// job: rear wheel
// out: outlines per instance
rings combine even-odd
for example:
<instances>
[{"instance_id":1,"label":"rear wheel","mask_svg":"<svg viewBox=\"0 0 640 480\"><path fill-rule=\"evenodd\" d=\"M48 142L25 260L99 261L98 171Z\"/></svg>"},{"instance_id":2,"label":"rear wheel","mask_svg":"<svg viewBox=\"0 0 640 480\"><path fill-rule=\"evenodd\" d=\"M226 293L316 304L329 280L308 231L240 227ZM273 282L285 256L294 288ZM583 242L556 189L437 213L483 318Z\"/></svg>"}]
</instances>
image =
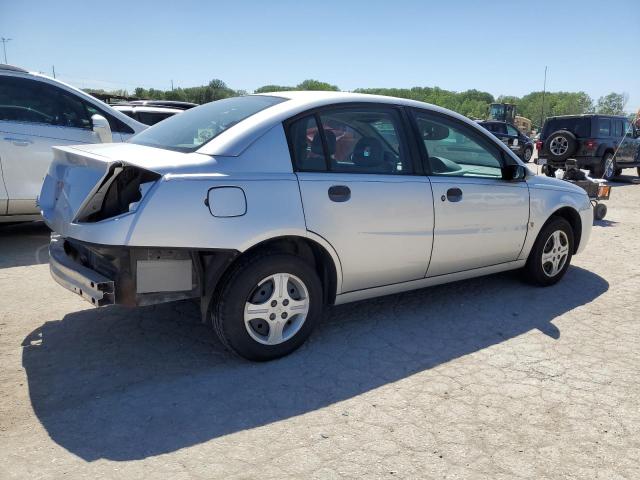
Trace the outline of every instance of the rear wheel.
<instances>
[{"instance_id":1,"label":"rear wheel","mask_svg":"<svg viewBox=\"0 0 640 480\"><path fill-rule=\"evenodd\" d=\"M322 286L317 274L311 266L296 256L287 254L266 255L249 257L235 266L225 279L212 308L212 319L214 328L223 344L235 353L249 360L260 361L270 360L287 355L302 345L320 319L322 310Z\"/></svg>"},{"instance_id":2,"label":"rear wheel","mask_svg":"<svg viewBox=\"0 0 640 480\"><path fill-rule=\"evenodd\" d=\"M541 286L549 286L558 282L564 275L570 264L572 256L574 241L573 231L568 221L561 217L552 217L540 232L529 255L524 271L525 279L534 284Z\"/></svg>"}]
</instances>

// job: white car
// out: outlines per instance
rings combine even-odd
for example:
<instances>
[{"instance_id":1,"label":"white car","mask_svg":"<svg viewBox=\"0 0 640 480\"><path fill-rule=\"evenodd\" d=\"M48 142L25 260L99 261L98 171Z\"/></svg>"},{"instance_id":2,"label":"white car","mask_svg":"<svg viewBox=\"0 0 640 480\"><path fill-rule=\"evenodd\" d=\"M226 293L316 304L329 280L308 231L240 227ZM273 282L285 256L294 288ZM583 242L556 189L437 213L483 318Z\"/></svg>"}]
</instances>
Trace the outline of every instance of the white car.
<instances>
[{"instance_id":1,"label":"white car","mask_svg":"<svg viewBox=\"0 0 640 480\"><path fill-rule=\"evenodd\" d=\"M181 113L186 110L197 106L197 104L188 102L156 100L136 100L124 103L111 104L113 108L146 125L153 125L165 119L177 114Z\"/></svg>"},{"instance_id":2,"label":"white car","mask_svg":"<svg viewBox=\"0 0 640 480\"><path fill-rule=\"evenodd\" d=\"M40 196L44 219L55 233L50 248L50 267L54 280L97 306L116 304L135 306L188 298L199 299L203 315L230 349L251 360L265 360L285 355L301 345L320 319L323 305L345 303L513 269L522 269L531 281L542 286L555 284L565 273L573 256L586 248L594 216L586 192L572 184L532 173L508 147L479 125L451 111L421 102L389 97L332 92L283 92L225 99L197 107L159 123L123 144L58 147Z\"/></svg>"},{"instance_id":3,"label":"white car","mask_svg":"<svg viewBox=\"0 0 640 480\"><path fill-rule=\"evenodd\" d=\"M14 66L0 64L0 223L39 219L39 209L36 205L36 199L53 156L52 146L115 141L121 142L146 128L146 126L113 109L95 98L69 85L37 73L31 73Z\"/></svg>"}]
</instances>

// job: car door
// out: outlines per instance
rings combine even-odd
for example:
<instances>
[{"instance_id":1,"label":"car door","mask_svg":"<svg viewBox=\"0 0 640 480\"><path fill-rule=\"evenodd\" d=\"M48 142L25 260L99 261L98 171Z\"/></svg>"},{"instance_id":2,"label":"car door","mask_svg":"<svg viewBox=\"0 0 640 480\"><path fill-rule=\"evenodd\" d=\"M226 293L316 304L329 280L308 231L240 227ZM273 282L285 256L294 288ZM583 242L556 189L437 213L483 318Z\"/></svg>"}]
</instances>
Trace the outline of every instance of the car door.
<instances>
[{"instance_id":1,"label":"car door","mask_svg":"<svg viewBox=\"0 0 640 480\"><path fill-rule=\"evenodd\" d=\"M373 104L346 106L335 106L297 119L288 126L289 139L299 183L307 229L321 236L331 244L339 256L343 276L342 291L347 292L424 278L430 257L433 229L433 200L429 178L417 173L407 139L402 110L389 106Z\"/></svg>"},{"instance_id":2,"label":"car door","mask_svg":"<svg viewBox=\"0 0 640 480\"><path fill-rule=\"evenodd\" d=\"M522 136L518 129L514 126L510 124L506 124L507 136L507 144L512 151L517 155L521 157L523 153L524 143L522 140Z\"/></svg>"},{"instance_id":3,"label":"car door","mask_svg":"<svg viewBox=\"0 0 640 480\"><path fill-rule=\"evenodd\" d=\"M636 150L636 141L633 136L633 132L630 127L630 123L625 119L614 119L614 133L618 140L619 145L617 154L616 155L616 161L618 168L625 168L625 163L630 163L634 161Z\"/></svg>"},{"instance_id":4,"label":"car door","mask_svg":"<svg viewBox=\"0 0 640 480\"><path fill-rule=\"evenodd\" d=\"M529 191L525 181L507 181L502 179L502 167L516 162L506 154L486 135L472 126L443 114L420 110L412 110L416 129L424 147L423 153L429 172L433 192L435 217L433 249L427 276L435 276L499 264L516 260L520 253L526 236L529 213Z\"/></svg>"},{"instance_id":5,"label":"car door","mask_svg":"<svg viewBox=\"0 0 640 480\"><path fill-rule=\"evenodd\" d=\"M92 132L90 116L83 101L62 89L41 81L10 76L1 76L0 81L0 159L6 189L8 196L7 214L24 214L39 213L35 202L53 155L52 146L97 142L97 136Z\"/></svg>"}]
</instances>

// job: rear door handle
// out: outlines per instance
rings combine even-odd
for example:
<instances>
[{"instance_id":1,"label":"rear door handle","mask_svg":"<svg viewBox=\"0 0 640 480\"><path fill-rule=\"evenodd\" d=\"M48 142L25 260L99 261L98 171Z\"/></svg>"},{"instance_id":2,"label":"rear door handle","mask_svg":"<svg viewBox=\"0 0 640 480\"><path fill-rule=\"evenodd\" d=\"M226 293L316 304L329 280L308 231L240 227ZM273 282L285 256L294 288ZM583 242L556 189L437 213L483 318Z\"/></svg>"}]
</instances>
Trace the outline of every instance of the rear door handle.
<instances>
[{"instance_id":1,"label":"rear door handle","mask_svg":"<svg viewBox=\"0 0 640 480\"><path fill-rule=\"evenodd\" d=\"M459 188L451 188L447 190L446 198L451 202L458 202L462 200L463 193L461 189ZM444 198L441 199L444 201Z\"/></svg>"},{"instance_id":2,"label":"rear door handle","mask_svg":"<svg viewBox=\"0 0 640 480\"><path fill-rule=\"evenodd\" d=\"M28 139L24 139L12 137L4 137L4 140L12 143L17 146L27 146L33 143L34 142Z\"/></svg>"},{"instance_id":3,"label":"rear door handle","mask_svg":"<svg viewBox=\"0 0 640 480\"><path fill-rule=\"evenodd\" d=\"M330 187L328 191L328 195L331 200L335 202L345 202L349 200L351 195L351 191L350 191L349 187L342 185L335 185Z\"/></svg>"}]
</instances>

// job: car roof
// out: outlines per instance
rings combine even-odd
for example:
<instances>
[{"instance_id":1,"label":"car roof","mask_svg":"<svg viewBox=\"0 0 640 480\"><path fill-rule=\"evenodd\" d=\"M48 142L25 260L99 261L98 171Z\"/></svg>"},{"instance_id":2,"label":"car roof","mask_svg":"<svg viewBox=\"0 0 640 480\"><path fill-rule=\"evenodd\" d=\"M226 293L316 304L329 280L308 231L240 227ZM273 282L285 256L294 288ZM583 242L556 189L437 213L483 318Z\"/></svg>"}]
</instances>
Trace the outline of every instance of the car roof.
<instances>
[{"instance_id":1,"label":"car roof","mask_svg":"<svg viewBox=\"0 0 640 480\"><path fill-rule=\"evenodd\" d=\"M444 114L457 119L486 134L486 130L476 122L457 113L438 106L414 100L387 96L348 92L326 91L284 91L262 93L253 95L280 97L287 100L265 109L245 119L217 136L202 146L197 152L208 155L237 156L258 138L273 128L281 128L284 121L310 110L326 106L353 103L364 103L383 104L412 107Z\"/></svg>"},{"instance_id":2,"label":"car roof","mask_svg":"<svg viewBox=\"0 0 640 480\"><path fill-rule=\"evenodd\" d=\"M550 120L556 119L575 118L590 118L597 117L620 118L627 118L623 115L600 114L598 113L589 113L587 114L563 115L554 116L545 118L545 121Z\"/></svg>"}]
</instances>

